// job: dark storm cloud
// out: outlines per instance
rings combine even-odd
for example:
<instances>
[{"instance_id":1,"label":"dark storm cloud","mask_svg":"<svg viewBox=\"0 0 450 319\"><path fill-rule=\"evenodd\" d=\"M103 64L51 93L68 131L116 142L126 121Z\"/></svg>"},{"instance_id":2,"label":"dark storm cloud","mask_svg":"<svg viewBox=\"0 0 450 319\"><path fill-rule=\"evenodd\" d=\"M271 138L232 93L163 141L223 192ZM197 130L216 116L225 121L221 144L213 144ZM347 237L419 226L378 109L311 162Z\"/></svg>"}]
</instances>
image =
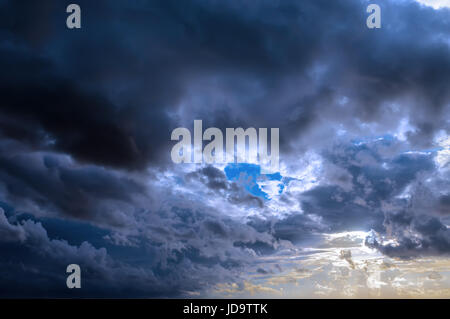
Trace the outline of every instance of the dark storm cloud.
<instances>
[{"instance_id":1,"label":"dark storm cloud","mask_svg":"<svg viewBox=\"0 0 450 319\"><path fill-rule=\"evenodd\" d=\"M47 213L57 214L74 218L86 219L117 226L123 226L127 223L122 214L126 211L131 211L137 196L143 196L145 188L138 182L126 176L94 166L77 167L68 159L57 155L37 153L23 154L19 153L10 155L0 154L0 171L2 190L2 199L8 201L19 209L39 214L41 210Z\"/></svg>"},{"instance_id":2,"label":"dark storm cloud","mask_svg":"<svg viewBox=\"0 0 450 319\"><path fill-rule=\"evenodd\" d=\"M118 238L119 232L115 231L102 241L98 237L99 232L101 236L105 231L94 227L88 242L85 233L77 232L71 243L62 238L70 237L69 233L61 234L57 239L51 238L47 230L41 222L19 215L11 215L8 220L0 207L0 247L2 254L0 282L0 295L12 297L106 297L172 297L187 296L189 292L201 292L219 282L226 281L236 281L235 272L251 262L261 246L272 250L276 242L269 234L258 233L252 228L214 214L175 207L170 210L144 214L140 216L140 226L133 236L134 240L133 245L123 244L132 237L124 233L120 242L111 243L110 238ZM83 289L79 291L69 291L65 285L65 267L72 263L80 264L83 274ZM67 228L74 228L74 223L64 220ZM89 241L95 241L100 248L94 247ZM13 269L5 270L12 264L17 264ZM51 227L47 218L44 223Z\"/></svg>"},{"instance_id":3,"label":"dark storm cloud","mask_svg":"<svg viewBox=\"0 0 450 319\"><path fill-rule=\"evenodd\" d=\"M127 174L91 165L78 165L68 157L49 153L22 153L17 150L6 155L7 145L2 145L0 160L1 191L3 199L15 208L1 204L8 212L5 217L2 209L0 216L0 248L3 257L0 266L8 276L0 276L0 295L12 297L71 297L168 297L187 296L189 292L201 292L219 282L236 281L235 273L250 263L257 254L273 250L278 241L267 233L257 231L252 227L226 217L221 210L205 206L202 202L183 201L163 204L173 196L178 197L179 193L171 191L171 184L165 189L156 189ZM65 289L65 267L71 263L78 263L83 269L83 290L78 293ZM219 179L223 177L222 172L212 167L206 167L189 177ZM76 220L88 222L92 230L87 231L86 226L81 227ZM30 212L42 217L42 221L18 211ZM13 270L5 272L11 264L19 265ZM160 202L153 205L151 192ZM239 193L245 195L244 189L239 189Z\"/></svg>"},{"instance_id":4,"label":"dark storm cloud","mask_svg":"<svg viewBox=\"0 0 450 319\"><path fill-rule=\"evenodd\" d=\"M85 241L79 246L74 246L63 240L49 238L46 230L41 223L30 220L25 220L16 225L10 224L0 208L0 233L7 231L17 233L14 238L1 236L0 245L3 257L0 266L1 271L0 280L1 284L0 295L4 297L53 297L57 296L74 297L104 296L107 291L110 296L120 296L124 293L144 294L144 290L150 297L158 291L170 294L169 289L163 287L151 271L142 268L129 266L113 259L108 254L105 248L96 248L89 243ZM67 265L73 263L79 264L83 274L83 291L71 291L65 287L66 274L65 272ZM11 262L19 262L16 267L10 268Z\"/></svg>"},{"instance_id":5,"label":"dark storm cloud","mask_svg":"<svg viewBox=\"0 0 450 319\"><path fill-rule=\"evenodd\" d=\"M52 148L71 154L80 160L125 168L141 168L150 162L164 163L168 158L170 130L177 126L191 125L194 118L202 118L205 124L222 128L242 126L281 127L281 140L283 147L300 135L316 134L324 129L322 121L332 121L358 133L357 119L380 124L380 130L395 129L402 117L409 116L417 131L410 134L410 140L420 144L429 144L436 129L449 127L443 119L448 106L450 75L449 45L445 41L449 34L449 10L436 11L411 2L399 3L382 1L383 26L379 31L365 28L365 5L357 1L299 1L246 3L241 2L161 1L126 2L114 1L80 2L83 12L83 29L70 31L64 27L65 17L64 3L45 2L29 6L19 2L8 1L3 3L2 34L1 122L4 134L28 142L36 142L47 136L54 142ZM391 111L385 103L402 101L401 110ZM339 102L344 96L348 98L347 106L339 108ZM37 19L26 19L33 13ZM44 143L40 143L39 148L49 147Z\"/></svg>"},{"instance_id":6,"label":"dark storm cloud","mask_svg":"<svg viewBox=\"0 0 450 319\"><path fill-rule=\"evenodd\" d=\"M438 12L411 2L402 3L382 2L383 16L383 28L374 32L364 27L365 8L356 2L340 1L329 2L315 1L314 3L300 2L293 4L295 14L278 17L281 10L273 10L273 24L258 26L265 43L278 44L273 46L265 45L263 51L270 57L279 60L268 60L264 66L252 67L223 77L220 90L203 87L201 102L216 105L218 112L228 108L239 114L239 125L251 124L262 127L280 127L282 146L303 136L302 147L310 149L318 146L310 144L311 136L319 140L318 145L330 142L330 137L339 125L351 134L367 134L361 123L373 123L378 126L373 133L383 134L387 131L395 131L401 119L407 117L416 130L409 134L411 143L422 146L431 144L434 133L440 129L448 129L444 114L448 113L450 65L449 48L446 39L449 34L449 16L446 10ZM284 34L278 38L272 38L271 27L276 26ZM191 118L203 114L204 107L196 107ZM262 12L252 22L258 24L265 18ZM224 102L217 102L221 90ZM236 82L241 82L241 92L237 87ZM265 68L271 68L270 74L265 73ZM421 24L415 22L420 15ZM272 63L281 60L282 64Z\"/></svg>"},{"instance_id":7,"label":"dark storm cloud","mask_svg":"<svg viewBox=\"0 0 450 319\"><path fill-rule=\"evenodd\" d=\"M84 91L73 82L53 73L53 65L47 61L31 56L29 52L19 52L12 50L6 49L1 52L0 66L3 71L0 77L0 93L2 97L2 120L5 124L1 129L2 133L8 137L21 139L26 142L31 142L35 148L59 150L73 155L83 161L94 162L114 166L142 167L150 155L151 134L145 142L146 147L140 149L137 139L125 122L126 114L121 114L120 110L104 97L97 94Z\"/></svg>"},{"instance_id":8,"label":"dark storm cloud","mask_svg":"<svg viewBox=\"0 0 450 319\"><path fill-rule=\"evenodd\" d=\"M342 0L280 1L78 1L82 9L82 30L65 29L67 1L42 1L38 2L0 1L0 200L19 210L64 221L80 219L102 228L102 246L74 235L76 244L63 240L70 235L51 236L43 225L30 217L17 221L15 213L0 214L0 295L9 296L28 296L72 296L63 286L66 263L78 262L87 269L88 288L85 296L185 296L221 282L236 282L235 273L250 263L255 255L273 253L284 239L300 244L322 233L373 228L382 235L395 237L398 246L384 246L377 238L369 244L386 254L401 257L448 254L449 234L444 218L448 215L448 176L438 171L431 155L405 152L430 146L437 131L449 132L450 34L450 10L436 11L409 1L382 1L382 29L369 31L365 26L367 2ZM192 127L193 119L202 119L205 127L279 127L281 145L287 170L298 162L307 150L324 155L320 183L306 191L281 194L280 205L303 208L283 211L284 216L264 216L269 209L263 200L250 194L240 184L228 180L222 171L209 165L186 174L171 184L164 174L180 173L170 166L170 131L177 126ZM393 135L406 117L413 128L403 134L406 140L383 146L376 143L343 142L335 147L339 128L344 138ZM241 208L258 210L247 222L227 218L228 210ZM435 180L426 192L410 186L430 178ZM410 192L417 194L410 200L396 198ZM36 273L42 280L36 286Z\"/></svg>"}]
</instances>

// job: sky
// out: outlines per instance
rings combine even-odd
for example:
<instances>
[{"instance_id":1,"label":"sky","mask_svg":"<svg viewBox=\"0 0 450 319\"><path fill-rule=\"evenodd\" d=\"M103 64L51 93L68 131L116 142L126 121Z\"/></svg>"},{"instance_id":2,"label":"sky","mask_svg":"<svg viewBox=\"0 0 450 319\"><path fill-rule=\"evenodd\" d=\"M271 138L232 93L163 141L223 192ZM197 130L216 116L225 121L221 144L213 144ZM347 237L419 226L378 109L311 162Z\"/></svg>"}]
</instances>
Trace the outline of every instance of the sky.
<instances>
[{"instance_id":1,"label":"sky","mask_svg":"<svg viewBox=\"0 0 450 319\"><path fill-rule=\"evenodd\" d=\"M381 9L381 29L366 28L367 7L372 1L359 0L157 1L75 1L81 8L81 29L66 28L66 6L74 1L0 1L0 229L0 297L221 298L450 298L450 3L446 0L375 0ZM173 164L171 132L179 126L193 130L194 120L203 120L203 128L279 128L280 170L267 175L257 163ZM67 289L66 266L77 263L81 269L82 289Z\"/></svg>"}]
</instances>

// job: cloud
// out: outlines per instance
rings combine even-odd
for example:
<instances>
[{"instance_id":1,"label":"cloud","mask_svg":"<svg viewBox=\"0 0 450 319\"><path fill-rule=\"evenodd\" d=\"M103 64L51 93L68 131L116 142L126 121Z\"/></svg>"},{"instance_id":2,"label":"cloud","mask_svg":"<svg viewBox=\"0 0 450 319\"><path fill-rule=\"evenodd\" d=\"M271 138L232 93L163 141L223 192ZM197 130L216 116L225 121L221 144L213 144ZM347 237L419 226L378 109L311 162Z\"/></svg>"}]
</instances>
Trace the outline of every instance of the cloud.
<instances>
[{"instance_id":1,"label":"cloud","mask_svg":"<svg viewBox=\"0 0 450 319\"><path fill-rule=\"evenodd\" d=\"M270 236L254 232L251 228L223 221L185 210L176 210L158 215L163 224L148 223L142 226L141 233L136 239L133 246L123 246L122 242L111 244L108 239L102 243L109 248L97 248L87 241L74 245L63 239L51 239L42 223L25 217L16 216L17 223L10 222L1 209L0 224L2 259L0 269L6 269L11 262L19 263L20 267L16 267L0 276L1 287L0 294L4 296L51 297L59 296L98 297L110 296L123 297L139 297L184 296L190 291L201 291L218 282L231 280L235 270L250 262L255 256L246 245L260 241L271 243ZM65 267L72 263L79 264L82 270L82 279L83 289L77 292L68 290L65 285ZM184 223L184 231L180 227L181 217L192 221ZM92 238L97 242L103 242L98 239ZM123 255L120 249L127 254Z\"/></svg>"},{"instance_id":2,"label":"cloud","mask_svg":"<svg viewBox=\"0 0 450 319\"><path fill-rule=\"evenodd\" d=\"M257 263L260 256L270 258L318 245L323 233L375 230L366 243L387 256L408 258L448 255L449 198L446 139L449 131L450 93L449 9L434 10L412 1L381 1L382 29L370 30L365 27L367 1L215 1L158 1L132 2L79 0L83 15L82 30L65 29L65 2L44 1L36 5L2 0L0 6L0 182L0 226L3 282L1 295L23 296L17 287L28 287L29 296L40 295L44 289L52 296L71 296L59 287L64 285L64 264L76 260L87 267L88 296L183 296L201 293L220 281L230 292L279 293L273 287L248 283L241 277L251 269L263 276L276 268ZM263 177L252 166L176 165L170 161L170 132L177 127L192 127L194 119L202 119L205 127L280 127L281 169L277 176ZM357 255L344 252L337 262L357 265ZM340 280L350 272L329 266ZM325 280L316 283L328 288ZM329 289L345 289L345 284ZM41 286L35 283L39 273Z\"/></svg>"},{"instance_id":3,"label":"cloud","mask_svg":"<svg viewBox=\"0 0 450 319\"><path fill-rule=\"evenodd\" d=\"M376 248L388 256L404 258L412 258L420 256L439 255L448 255L450 252L450 231L447 226L443 224L439 218L425 215L417 215L403 211L392 213L387 213L384 223L387 230L387 236L380 236L373 234L366 239L366 243L371 247Z\"/></svg>"},{"instance_id":4,"label":"cloud","mask_svg":"<svg viewBox=\"0 0 450 319\"><path fill-rule=\"evenodd\" d=\"M25 231L19 226L10 225L4 213L3 209L0 208L0 232L1 236L0 237L2 242L15 242L17 241L22 242L26 239Z\"/></svg>"},{"instance_id":5,"label":"cloud","mask_svg":"<svg viewBox=\"0 0 450 319\"><path fill-rule=\"evenodd\" d=\"M97 166L79 166L68 157L47 153L25 153L7 154L1 153L0 158L1 165L0 172L2 179L2 194L3 198L19 208L38 214L41 210L54 215L91 220L117 226L122 226L126 223L124 211L131 210L133 203L139 196L143 196L145 187L138 181L114 171L109 171Z\"/></svg>"},{"instance_id":6,"label":"cloud","mask_svg":"<svg viewBox=\"0 0 450 319\"><path fill-rule=\"evenodd\" d=\"M286 153L302 151L312 147L308 141L326 136L340 128L352 136L364 133L369 126L373 134L395 131L401 119L407 117L413 130L408 135L408 140L417 145L429 145L438 129L448 129L444 114L448 111L449 94L445 84L450 81L450 60L448 52L448 16L445 11L428 10L412 2L383 1L383 27L375 33L365 27L364 2L335 1L331 4L325 1L273 3L267 0L257 4L192 2L186 3L153 1L139 4L114 3L103 1L94 4L82 1L86 30L96 29L95 34L84 32L75 34L64 28L55 28L56 20L38 19L33 26L15 24L11 19L1 18L8 41L2 43L0 50L3 71L0 80L3 99L0 117L3 134L43 149L51 149L68 153L80 161L129 169L144 169L148 164L166 165L170 148L170 130L178 126L191 126L195 118L201 118L206 125L222 128L243 126L266 127L280 127L282 150ZM6 1L2 12L48 14L63 18L63 4L47 4L37 7ZM419 14L422 24L414 22ZM110 18L97 19L100 14Z\"/></svg>"},{"instance_id":7,"label":"cloud","mask_svg":"<svg viewBox=\"0 0 450 319\"><path fill-rule=\"evenodd\" d=\"M354 269L355 267L355 265L352 259L351 250L342 250L340 251L340 255L339 257L344 260L347 261L351 268Z\"/></svg>"},{"instance_id":8,"label":"cloud","mask_svg":"<svg viewBox=\"0 0 450 319\"><path fill-rule=\"evenodd\" d=\"M448 0L415 0L422 4L430 6L434 8L434 9L438 9L448 7L450 7L450 1Z\"/></svg>"},{"instance_id":9,"label":"cloud","mask_svg":"<svg viewBox=\"0 0 450 319\"><path fill-rule=\"evenodd\" d=\"M234 205L241 206L264 208L264 202L262 198L246 191L248 184L240 180L229 179L223 171L208 164L207 166L186 174L185 179L188 183L197 180L209 189L213 191L215 196L223 197L225 200ZM253 187L257 187L253 179L250 183Z\"/></svg>"}]
</instances>

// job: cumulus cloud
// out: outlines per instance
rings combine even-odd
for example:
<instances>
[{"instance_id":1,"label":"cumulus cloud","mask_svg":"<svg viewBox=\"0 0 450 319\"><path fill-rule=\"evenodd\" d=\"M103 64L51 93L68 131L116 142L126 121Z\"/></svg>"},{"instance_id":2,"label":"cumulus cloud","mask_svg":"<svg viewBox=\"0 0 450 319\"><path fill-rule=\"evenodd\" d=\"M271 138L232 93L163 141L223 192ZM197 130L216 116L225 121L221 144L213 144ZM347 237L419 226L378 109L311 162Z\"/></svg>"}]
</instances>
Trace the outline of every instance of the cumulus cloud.
<instances>
[{"instance_id":1,"label":"cumulus cloud","mask_svg":"<svg viewBox=\"0 0 450 319\"><path fill-rule=\"evenodd\" d=\"M0 294L6 296L50 297L61 296L123 296L148 297L181 296L191 291L202 291L217 282L235 280L234 272L249 263L256 255L255 250L248 246L259 243L271 246L276 244L269 235L260 234L246 226L219 220L211 216L174 209L173 212L163 212L158 217L146 216L154 222L147 221L140 234L134 237L134 250L129 251L127 255L137 259L144 253L146 257L137 262L124 257L120 254L110 254L105 247L97 248L87 241L74 245L63 239L52 239L41 222L16 216L20 220L15 223L9 221L2 210L0 216L0 231L2 235L0 247L4 253L0 268L5 269L12 260L24 260L24 265L9 271L9 277L0 276L2 284ZM65 287L65 266L73 263L79 264L82 270L84 290L77 293L70 293ZM29 288L23 293L23 286L14 285L13 279L21 275L21 283ZM110 244L108 239L102 242L113 250L116 245L123 246L123 242ZM34 258L32 262L26 261L30 257Z\"/></svg>"},{"instance_id":2,"label":"cumulus cloud","mask_svg":"<svg viewBox=\"0 0 450 319\"><path fill-rule=\"evenodd\" d=\"M17 241L22 242L25 240L26 236L25 232L23 228L19 226L11 225L8 221L4 213L3 209L0 208L0 232L1 236L0 237L2 242L15 242Z\"/></svg>"}]
</instances>

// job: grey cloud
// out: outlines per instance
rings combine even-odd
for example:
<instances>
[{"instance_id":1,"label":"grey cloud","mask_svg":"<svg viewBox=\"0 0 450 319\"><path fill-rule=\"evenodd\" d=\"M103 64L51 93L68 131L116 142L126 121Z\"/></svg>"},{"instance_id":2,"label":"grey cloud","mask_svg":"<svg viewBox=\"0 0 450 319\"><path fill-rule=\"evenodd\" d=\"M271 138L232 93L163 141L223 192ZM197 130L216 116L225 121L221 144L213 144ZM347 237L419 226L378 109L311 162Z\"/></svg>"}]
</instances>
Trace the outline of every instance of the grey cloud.
<instances>
[{"instance_id":1,"label":"grey cloud","mask_svg":"<svg viewBox=\"0 0 450 319\"><path fill-rule=\"evenodd\" d=\"M383 240L373 236L366 237L366 243L371 247L376 248L386 255L396 257L407 258L411 258L419 256L436 255L448 255L450 252L450 231L438 218L425 215L415 215L410 212L401 211L387 214L384 224L388 231L390 236L396 240L396 244L383 244Z\"/></svg>"},{"instance_id":2,"label":"grey cloud","mask_svg":"<svg viewBox=\"0 0 450 319\"><path fill-rule=\"evenodd\" d=\"M2 153L0 159L1 192L3 199L9 201L19 209L26 210L39 214L40 210L50 214L90 220L117 226L123 226L123 211L131 210L136 198L144 196L144 187L141 183L119 173L94 166L78 166L66 157L48 153L18 153L9 155Z\"/></svg>"},{"instance_id":3,"label":"grey cloud","mask_svg":"<svg viewBox=\"0 0 450 319\"><path fill-rule=\"evenodd\" d=\"M79 160L122 168L141 169L153 162L163 166L168 159L170 129L182 125L191 125L195 118L203 118L205 125L222 128L243 126L266 127L281 127L282 150L286 152L299 152L329 144L327 137L340 125L351 135L366 133L360 122L377 123L376 134L397 129L400 119L408 117L417 131L408 133L410 142L416 145L430 145L436 131L449 128L444 119L448 112L450 65L447 42L449 19L448 10L436 11L413 2L382 1L384 27L375 31L365 28L365 2L288 1L283 3L267 1L244 5L238 2L214 3L195 1L181 4L177 1L152 1L135 4L100 1L95 4L83 1L86 28L98 30L95 37L82 33L76 35L53 27L57 20L40 19L37 27L22 26L13 19L0 19L12 45L1 47L3 66L1 119L10 125L3 126L3 133L27 143L38 143L39 148L49 147L41 140L48 135L54 142L52 148L70 153ZM8 1L3 4L12 16L35 10L56 14L64 5L47 5L25 9L23 5ZM43 44L48 44L51 54L42 55ZM36 39L36 30L60 30L44 33ZM310 139L322 139L316 146L311 146ZM96 19L97 12L109 19ZM28 125L11 125L20 121ZM415 23L418 15L423 23ZM345 96L348 102L340 103ZM292 143L302 144L293 148Z\"/></svg>"},{"instance_id":4,"label":"grey cloud","mask_svg":"<svg viewBox=\"0 0 450 319\"><path fill-rule=\"evenodd\" d=\"M0 269L6 269L11 262L22 265L0 275L0 296L51 297L60 296L97 297L168 297L185 296L190 292L201 292L219 282L238 281L235 275L237 270L252 262L255 255L250 246L264 244L270 246L276 244L269 235L258 233L250 227L219 218L213 215L174 208L171 212L162 212L155 214L144 214L147 224L141 224L140 234L136 235L132 248L127 247L128 253L124 256L116 253L110 254L106 248L97 248L87 241L83 241L80 245L73 245L63 239L52 239L42 224L31 219L22 219L14 223L8 220L2 210L0 216L0 225L2 258ZM68 290L65 285L65 267L72 263L79 264L82 268L83 290L76 292ZM156 233L157 226L164 230Z\"/></svg>"},{"instance_id":5,"label":"grey cloud","mask_svg":"<svg viewBox=\"0 0 450 319\"><path fill-rule=\"evenodd\" d=\"M63 240L49 238L44 227L31 219L17 224L0 214L1 253L6 262L0 263L1 295L23 296L17 287L33 282L37 271L47 280L47 290L51 296L61 296L53 282L63 283L63 276L56 275L66 261L76 260L87 265L93 285L87 290L91 295L179 296L193 290L198 291L219 281L236 280L234 271L252 262L255 255L273 253L285 239L296 243L313 239L318 233L373 228L383 236L392 235L400 245L386 247L376 240L369 243L385 254L404 257L448 254L448 175L437 171L431 155L404 152L431 148L437 132L449 132L450 53L448 44L450 17L448 9L436 11L411 1L380 1L383 12L383 26L379 31L365 28L366 1L218 1L214 2L194 1L79 1L83 11L83 29L76 33L61 27L66 17L64 3L44 1L38 5L11 1L0 2L0 139L0 199L20 210L40 216L83 220L111 231L103 240L117 249L126 247L130 256L124 257L86 243L75 246ZM323 155L324 167L317 186L303 193L289 193L288 186L280 200L287 205L301 204L302 212L291 210L281 217L252 217L245 221L228 218L223 207L208 207L201 196L191 197L159 179L162 174L177 172L170 161L170 131L177 126L191 127L194 119L202 119L205 127L280 127L281 159L289 169L308 151ZM221 170L207 165L183 177L185 186L217 199L222 198L232 207L259 209L262 216L268 208L263 200L248 193L239 183L228 181ZM412 128L402 133L405 140L366 142L373 136L395 135L406 118ZM431 177L435 179L428 189L410 186ZM397 198L410 187L414 195L411 200ZM42 288L28 286L31 296L42 294ZM23 265L10 278L11 265ZM359 136L363 141L346 142ZM129 258L130 265L119 260Z\"/></svg>"},{"instance_id":6,"label":"grey cloud","mask_svg":"<svg viewBox=\"0 0 450 319\"><path fill-rule=\"evenodd\" d=\"M2 208L0 208L0 240L3 242L14 242L18 241L22 242L26 239L26 234L23 228L19 226L11 225L7 219Z\"/></svg>"},{"instance_id":7,"label":"grey cloud","mask_svg":"<svg viewBox=\"0 0 450 319\"><path fill-rule=\"evenodd\" d=\"M226 177L225 173L216 167L209 165L189 173L185 177L188 182L193 179L198 180L207 187L216 193L216 195L225 197L231 204L263 208L264 206L264 200L261 198L253 195L246 191L243 186L239 182L229 181Z\"/></svg>"}]
</instances>

